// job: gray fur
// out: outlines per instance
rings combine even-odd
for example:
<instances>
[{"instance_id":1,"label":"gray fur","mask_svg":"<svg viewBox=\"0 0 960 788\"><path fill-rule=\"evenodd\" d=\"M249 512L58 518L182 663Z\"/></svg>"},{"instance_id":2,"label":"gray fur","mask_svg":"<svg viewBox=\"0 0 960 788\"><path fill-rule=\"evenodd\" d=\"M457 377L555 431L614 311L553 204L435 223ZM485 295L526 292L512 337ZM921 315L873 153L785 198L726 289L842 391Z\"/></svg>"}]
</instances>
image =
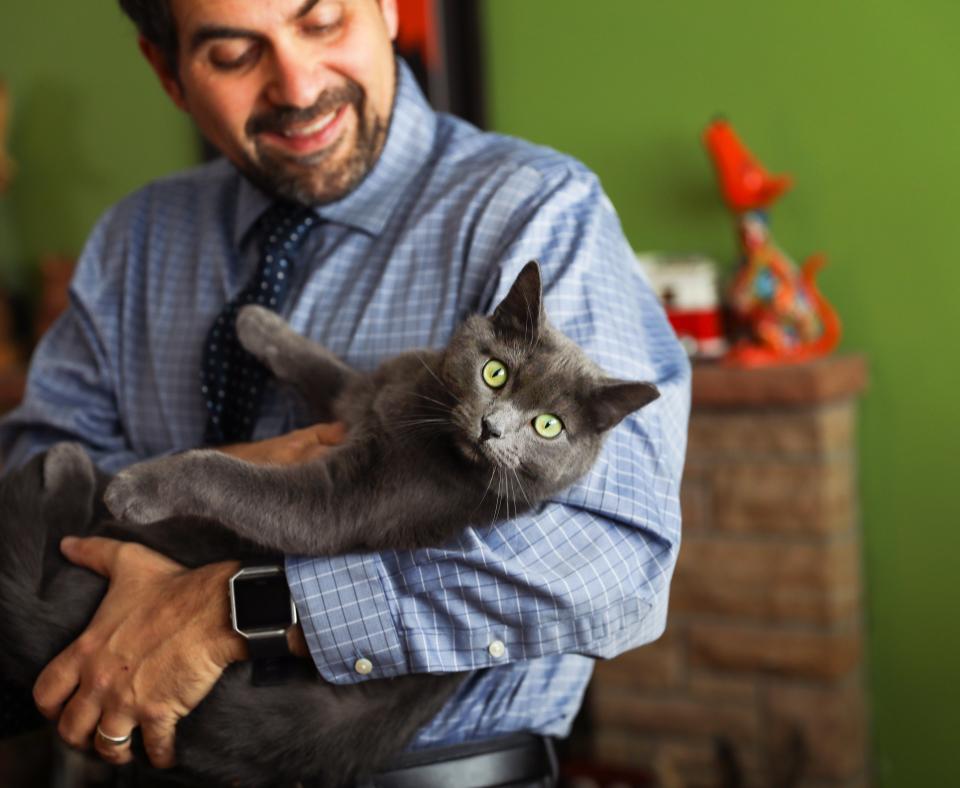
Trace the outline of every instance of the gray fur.
<instances>
[{"instance_id":1,"label":"gray fur","mask_svg":"<svg viewBox=\"0 0 960 788\"><path fill-rule=\"evenodd\" d=\"M554 328L543 313L539 267L530 262L491 317L472 316L457 330L445 351L412 351L396 356L368 375L353 371L322 348L292 332L276 315L259 307L245 307L237 323L241 341L279 377L313 399L326 394L332 398L331 414L349 428L347 441L321 459L294 467L256 466L211 450L199 450L138 464L118 474L107 490L105 502L115 516L141 525L187 514L216 519L244 538L285 554L327 555L367 549L412 548L442 544L468 526L487 526L536 506L583 476L596 460L605 433L627 415L659 396L653 384L610 380L575 344ZM531 426L536 416L546 412L560 416L566 429L552 441L540 437ZM485 384L480 370L491 357L506 364L509 374L505 387L493 389ZM483 439L484 418L500 437Z\"/></svg>"},{"instance_id":2,"label":"gray fur","mask_svg":"<svg viewBox=\"0 0 960 788\"><path fill-rule=\"evenodd\" d=\"M472 316L456 332L446 350L405 352L367 375L352 370L321 347L295 334L275 314L249 306L241 313L237 329L242 342L281 379L299 389L319 417L341 419L348 428L348 440L321 460L295 467L261 467L202 449L133 466L110 481L103 499L122 525L92 511L107 480L94 477L89 460L75 447L59 446L0 485L1 537L20 540L0 555L0 670L30 684L44 664L81 631L105 591L102 579L61 559L56 545L63 534L93 532L141 542L189 566L279 552L326 556L351 551L440 545L468 526L487 527L536 506L580 478L596 460L606 430L659 395L653 384L611 380L547 320L543 311L539 267L530 262L491 317ZM339 687L324 683L305 659L293 681L282 687L252 688L247 664L231 666L205 701L178 726L177 753L181 770L220 782L241 785L280 784L306 778L337 786L385 763L444 704L463 677L416 675ZM551 441L536 435L531 421L545 411L561 417L566 429ZM485 384L480 370L491 357L507 364L507 385L495 390Z\"/></svg>"},{"instance_id":3,"label":"gray fur","mask_svg":"<svg viewBox=\"0 0 960 788\"><path fill-rule=\"evenodd\" d=\"M441 707L463 678L461 674L408 676L343 687L324 683L310 660L294 660L292 677L283 686L252 687L249 662L231 665L201 704L177 726L177 767L163 776L195 786L203 781L225 786L291 786L301 779L327 786L349 785L355 776L378 766L395 754ZM252 559L264 556L261 547L245 542L216 523L188 518L171 519L158 528L138 528L110 521L108 511L97 505L109 479L97 473L85 452L77 444L59 444L0 482L0 677L31 688L43 667L78 636L91 618L106 591L106 579L63 559L58 546L63 535L101 536L139 542L191 567L229 558ZM145 762L139 734L135 733L135 753Z\"/></svg>"}]
</instances>

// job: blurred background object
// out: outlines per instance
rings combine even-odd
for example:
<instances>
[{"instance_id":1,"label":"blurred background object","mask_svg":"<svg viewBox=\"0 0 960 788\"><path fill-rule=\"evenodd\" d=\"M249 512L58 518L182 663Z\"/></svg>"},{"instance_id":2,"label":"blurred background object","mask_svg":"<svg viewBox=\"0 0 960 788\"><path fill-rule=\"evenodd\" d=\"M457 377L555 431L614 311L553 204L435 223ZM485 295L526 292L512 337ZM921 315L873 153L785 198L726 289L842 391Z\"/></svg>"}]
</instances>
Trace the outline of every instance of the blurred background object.
<instances>
[{"instance_id":1,"label":"blurred background object","mask_svg":"<svg viewBox=\"0 0 960 788\"><path fill-rule=\"evenodd\" d=\"M23 384L23 372L22 357L18 344L15 329L15 309L10 290L10 283L0 276L0 412L13 406L21 396ZM11 185L15 171L15 166L8 149L9 132L11 119L11 97L6 81L0 78L0 275L8 268L6 259L10 254L9 231L5 196Z\"/></svg>"},{"instance_id":2,"label":"blurred background object","mask_svg":"<svg viewBox=\"0 0 960 788\"><path fill-rule=\"evenodd\" d=\"M719 118L708 125L702 138L713 162L722 195L737 224L740 247L740 261L725 295L731 318L729 322L732 345L724 360L728 363L750 366L809 361L831 353L840 341L841 326L838 316L817 285L816 276L825 261L822 255L810 256L799 269L774 240L770 226L770 212L774 203L793 185L790 175L770 175L739 139L728 121Z\"/></svg>"},{"instance_id":3,"label":"blurred background object","mask_svg":"<svg viewBox=\"0 0 960 788\"><path fill-rule=\"evenodd\" d=\"M669 320L690 357L701 360L720 358L727 350L718 280L718 265L713 261L701 255L679 255L644 253L636 256L663 304Z\"/></svg>"},{"instance_id":4,"label":"blurred background object","mask_svg":"<svg viewBox=\"0 0 960 788\"><path fill-rule=\"evenodd\" d=\"M0 196L6 192L12 179L15 167L14 163L8 152L8 140L10 120L10 101L9 90L4 80L0 79Z\"/></svg>"}]
</instances>

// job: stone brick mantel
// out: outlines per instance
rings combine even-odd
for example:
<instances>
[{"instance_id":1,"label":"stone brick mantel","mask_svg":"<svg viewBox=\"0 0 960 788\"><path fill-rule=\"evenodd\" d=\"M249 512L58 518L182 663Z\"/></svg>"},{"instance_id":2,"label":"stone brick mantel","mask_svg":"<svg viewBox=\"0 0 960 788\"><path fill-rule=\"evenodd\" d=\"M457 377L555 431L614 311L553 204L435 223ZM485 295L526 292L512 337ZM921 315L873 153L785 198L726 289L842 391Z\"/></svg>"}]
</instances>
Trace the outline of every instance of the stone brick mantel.
<instances>
[{"instance_id":1,"label":"stone brick mantel","mask_svg":"<svg viewBox=\"0 0 960 788\"><path fill-rule=\"evenodd\" d=\"M689 442L682 491L683 541L672 587L668 628L660 641L597 666L590 697L595 756L608 764L654 770L664 786L858 786L869 785L867 703L863 685L864 629L856 445L857 400L867 384L867 363L860 355L839 355L801 365L743 369L714 364L695 364Z\"/></svg>"},{"instance_id":2,"label":"stone brick mantel","mask_svg":"<svg viewBox=\"0 0 960 788\"><path fill-rule=\"evenodd\" d=\"M817 405L836 400L848 400L857 397L866 387L868 375L865 356L852 354L832 356L805 364L752 368L738 368L716 363L700 363L694 365L692 396L694 410L719 407L738 408Z\"/></svg>"}]
</instances>

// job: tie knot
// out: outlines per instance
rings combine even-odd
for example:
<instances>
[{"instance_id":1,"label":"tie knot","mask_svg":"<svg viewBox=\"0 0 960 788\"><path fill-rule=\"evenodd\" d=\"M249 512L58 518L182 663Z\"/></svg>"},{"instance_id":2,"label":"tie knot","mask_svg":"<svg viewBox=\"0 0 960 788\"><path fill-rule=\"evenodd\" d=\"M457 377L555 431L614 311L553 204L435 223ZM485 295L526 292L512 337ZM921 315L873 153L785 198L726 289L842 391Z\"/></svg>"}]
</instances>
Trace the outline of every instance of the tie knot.
<instances>
[{"instance_id":1,"label":"tie knot","mask_svg":"<svg viewBox=\"0 0 960 788\"><path fill-rule=\"evenodd\" d=\"M262 247L264 251L282 249L291 252L298 248L311 229L317 224L318 220L312 208L289 202L277 202L261 217L261 227Z\"/></svg>"}]
</instances>

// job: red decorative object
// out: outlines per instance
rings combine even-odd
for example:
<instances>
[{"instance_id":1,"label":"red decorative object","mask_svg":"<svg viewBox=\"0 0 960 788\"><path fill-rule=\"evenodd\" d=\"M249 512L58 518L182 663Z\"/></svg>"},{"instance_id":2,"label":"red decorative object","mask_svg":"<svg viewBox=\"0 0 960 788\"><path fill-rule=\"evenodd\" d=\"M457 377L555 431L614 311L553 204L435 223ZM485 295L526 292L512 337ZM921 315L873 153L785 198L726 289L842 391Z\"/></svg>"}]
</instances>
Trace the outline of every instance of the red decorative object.
<instances>
[{"instance_id":1,"label":"red decorative object","mask_svg":"<svg viewBox=\"0 0 960 788\"><path fill-rule=\"evenodd\" d=\"M716 168L722 194L728 206L736 213L767 208L792 185L791 176L784 174L771 176L742 143L728 122L718 118L708 126L704 134L704 142Z\"/></svg>"},{"instance_id":2,"label":"red decorative object","mask_svg":"<svg viewBox=\"0 0 960 788\"><path fill-rule=\"evenodd\" d=\"M811 256L799 269L773 239L766 211L793 183L788 175L771 176L742 143L725 120L715 120L704 132L704 143L714 163L724 200L737 219L742 257L741 263L728 292L728 301L738 336L724 360L728 363L749 366L800 362L826 355L837 346L841 332L840 319L816 286L815 276L826 260L822 255Z\"/></svg>"}]
</instances>

